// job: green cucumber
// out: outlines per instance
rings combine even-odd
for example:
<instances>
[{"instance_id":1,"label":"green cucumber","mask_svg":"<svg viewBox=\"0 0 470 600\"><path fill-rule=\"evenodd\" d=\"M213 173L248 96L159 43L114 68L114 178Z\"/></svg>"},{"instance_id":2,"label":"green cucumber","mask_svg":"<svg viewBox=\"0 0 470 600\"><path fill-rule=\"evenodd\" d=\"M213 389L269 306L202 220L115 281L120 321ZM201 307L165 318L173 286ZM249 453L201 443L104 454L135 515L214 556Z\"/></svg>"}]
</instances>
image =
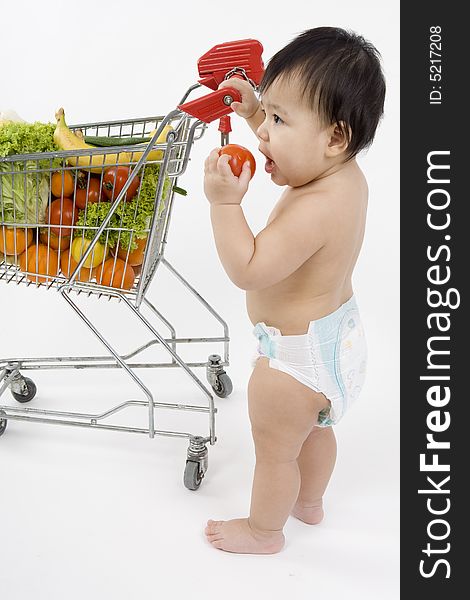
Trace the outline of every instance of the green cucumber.
<instances>
[{"instance_id":1,"label":"green cucumber","mask_svg":"<svg viewBox=\"0 0 470 600\"><path fill-rule=\"evenodd\" d=\"M149 137L117 137L95 136L85 136L84 141L89 144L100 147L121 146L133 145L138 144L147 143L152 139Z\"/></svg>"}]
</instances>

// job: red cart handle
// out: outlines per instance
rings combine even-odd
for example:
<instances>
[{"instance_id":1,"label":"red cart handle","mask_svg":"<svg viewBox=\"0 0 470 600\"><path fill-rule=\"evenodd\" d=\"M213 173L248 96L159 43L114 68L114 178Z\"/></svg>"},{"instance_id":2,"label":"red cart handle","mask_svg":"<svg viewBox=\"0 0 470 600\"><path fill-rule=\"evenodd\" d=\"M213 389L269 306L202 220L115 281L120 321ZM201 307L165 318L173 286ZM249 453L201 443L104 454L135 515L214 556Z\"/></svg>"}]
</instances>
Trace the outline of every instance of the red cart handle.
<instances>
[{"instance_id":1,"label":"red cart handle","mask_svg":"<svg viewBox=\"0 0 470 600\"><path fill-rule=\"evenodd\" d=\"M198 64L199 74L202 78L198 82L216 91L200 98L178 106L179 109L207 123L217 119L232 112L231 105L233 101L240 102L242 97L238 91L230 87L218 90L219 84L226 79L233 77L246 78L255 88L260 82L265 69L261 56L263 48L260 42L256 40L240 40L217 45L199 59Z\"/></svg>"},{"instance_id":2,"label":"red cart handle","mask_svg":"<svg viewBox=\"0 0 470 600\"><path fill-rule=\"evenodd\" d=\"M200 98L178 106L179 109L193 116L206 123L208 123L232 112L231 105L233 101L241 102L241 96L239 92L233 88L223 88Z\"/></svg>"},{"instance_id":3,"label":"red cart handle","mask_svg":"<svg viewBox=\"0 0 470 600\"><path fill-rule=\"evenodd\" d=\"M264 65L262 59L263 46L258 40L250 39L245 39L216 45L198 60L198 71L201 78L198 82L216 91L220 83L235 74L245 77L257 86L260 82L264 72Z\"/></svg>"}]
</instances>

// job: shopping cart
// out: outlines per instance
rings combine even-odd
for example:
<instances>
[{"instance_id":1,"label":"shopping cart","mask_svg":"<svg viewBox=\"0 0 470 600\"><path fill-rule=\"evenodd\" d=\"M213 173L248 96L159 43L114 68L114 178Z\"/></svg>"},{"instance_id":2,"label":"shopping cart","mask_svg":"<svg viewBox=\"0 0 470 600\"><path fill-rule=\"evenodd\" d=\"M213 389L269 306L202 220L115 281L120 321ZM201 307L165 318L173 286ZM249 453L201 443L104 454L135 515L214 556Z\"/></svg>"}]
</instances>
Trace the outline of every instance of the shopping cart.
<instances>
[{"instance_id":1,"label":"shopping cart","mask_svg":"<svg viewBox=\"0 0 470 600\"><path fill-rule=\"evenodd\" d=\"M233 76L246 77L255 87L262 75L261 44L253 39L216 45L198 61L200 81L188 89L177 108L164 116L73 125L68 134L62 111L57 116L65 133L78 147L59 151L9 156L0 160L0 281L36 288L55 289L108 351L108 355L0 359L0 397L8 387L14 399L23 406L0 404L0 435L4 433L9 420L47 423L148 434L151 439L157 435L188 438L189 444L183 481L187 489L198 490L208 466L207 443L216 444L214 396L192 369L205 366L207 381L216 395L224 399L232 392L232 383L224 367L229 366L229 333L227 323L164 256L175 193L183 193L177 180L186 171L192 144L203 136L208 123L221 118L222 143L228 142L230 103L241 98L235 89L217 90L220 81ZM127 400L96 414L25 407L36 395L36 384L23 373L37 369L122 369L141 390L145 400ZM176 328L148 299L149 287L160 265L179 281L222 327L223 335L216 337L177 337ZM151 335L151 340L123 356L89 318L88 310L78 306L78 295L82 294L120 301ZM136 373L139 368L180 367L204 396L207 406L156 402L151 391ZM206 436L155 428L155 409L168 409L208 413L210 431ZM178 344L224 343L224 358L214 353L202 362L185 362L177 351ZM146 407L148 415L148 427L133 427L112 423L110 418L134 406ZM135 361L139 354L158 343L171 357L170 363L151 363ZM187 103L188 96L203 84L215 91ZM8 213L7 195L24 193L24 206L16 204ZM157 330L153 317L170 331L170 337L165 337ZM78 138L85 144L92 141L96 147L79 147ZM152 317L142 314L143 306Z\"/></svg>"}]
</instances>

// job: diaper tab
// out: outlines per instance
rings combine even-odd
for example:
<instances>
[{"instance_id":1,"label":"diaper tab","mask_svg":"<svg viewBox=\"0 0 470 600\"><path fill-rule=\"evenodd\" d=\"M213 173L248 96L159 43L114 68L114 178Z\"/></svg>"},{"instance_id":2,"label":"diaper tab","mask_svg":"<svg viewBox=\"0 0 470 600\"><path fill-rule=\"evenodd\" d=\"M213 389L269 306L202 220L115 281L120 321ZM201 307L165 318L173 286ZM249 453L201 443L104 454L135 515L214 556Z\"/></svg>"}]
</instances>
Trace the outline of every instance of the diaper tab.
<instances>
[{"instance_id":1,"label":"diaper tab","mask_svg":"<svg viewBox=\"0 0 470 600\"><path fill-rule=\"evenodd\" d=\"M257 338L259 342L258 349L259 354L271 358L276 358L276 354L275 350L276 346L275 342L272 338L272 335L264 323L259 323L254 327L253 333Z\"/></svg>"}]
</instances>

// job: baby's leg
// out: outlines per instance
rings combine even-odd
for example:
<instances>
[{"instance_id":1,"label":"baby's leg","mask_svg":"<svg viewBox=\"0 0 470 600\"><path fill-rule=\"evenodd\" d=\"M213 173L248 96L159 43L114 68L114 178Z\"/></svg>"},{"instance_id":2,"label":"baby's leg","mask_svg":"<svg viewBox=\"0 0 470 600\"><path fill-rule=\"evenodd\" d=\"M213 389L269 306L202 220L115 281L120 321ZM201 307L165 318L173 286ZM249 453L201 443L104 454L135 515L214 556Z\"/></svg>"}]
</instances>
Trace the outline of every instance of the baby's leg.
<instances>
[{"instance_id":1,"label":"baby's leg","mask_svg":"<svg viewBox=\"0 0 470 600\"><path fill-rule=\"evenodd\" d=\"M301 485L297 501L292 512L293 516L309 524L317 524L323 519L323 512L322 498L331 476L336 458L336 440L332 427L314 427L310 434L303 444L301 451L297 460L301 475Z\"/></svg>"},{"instance_id":2,"label":"baby's leg","mask_svg":"<svg viewBox=\"0 0 470 600\"><path fill-rule=\"evenodd\" d=\"M269 367L268 361L265 357L258 359L248 386L248 404L256 455L250 514L249 519L237 519L229 521L209 521L206 531L209 540L215 547L233 552L270 553L279 551L284 544L283 527L296 501L300 488L300 474L297 460L303 444L307 438L320 410L326 407L323 395L314 392L287 374Z\"/></svg>"}]
</instances>

